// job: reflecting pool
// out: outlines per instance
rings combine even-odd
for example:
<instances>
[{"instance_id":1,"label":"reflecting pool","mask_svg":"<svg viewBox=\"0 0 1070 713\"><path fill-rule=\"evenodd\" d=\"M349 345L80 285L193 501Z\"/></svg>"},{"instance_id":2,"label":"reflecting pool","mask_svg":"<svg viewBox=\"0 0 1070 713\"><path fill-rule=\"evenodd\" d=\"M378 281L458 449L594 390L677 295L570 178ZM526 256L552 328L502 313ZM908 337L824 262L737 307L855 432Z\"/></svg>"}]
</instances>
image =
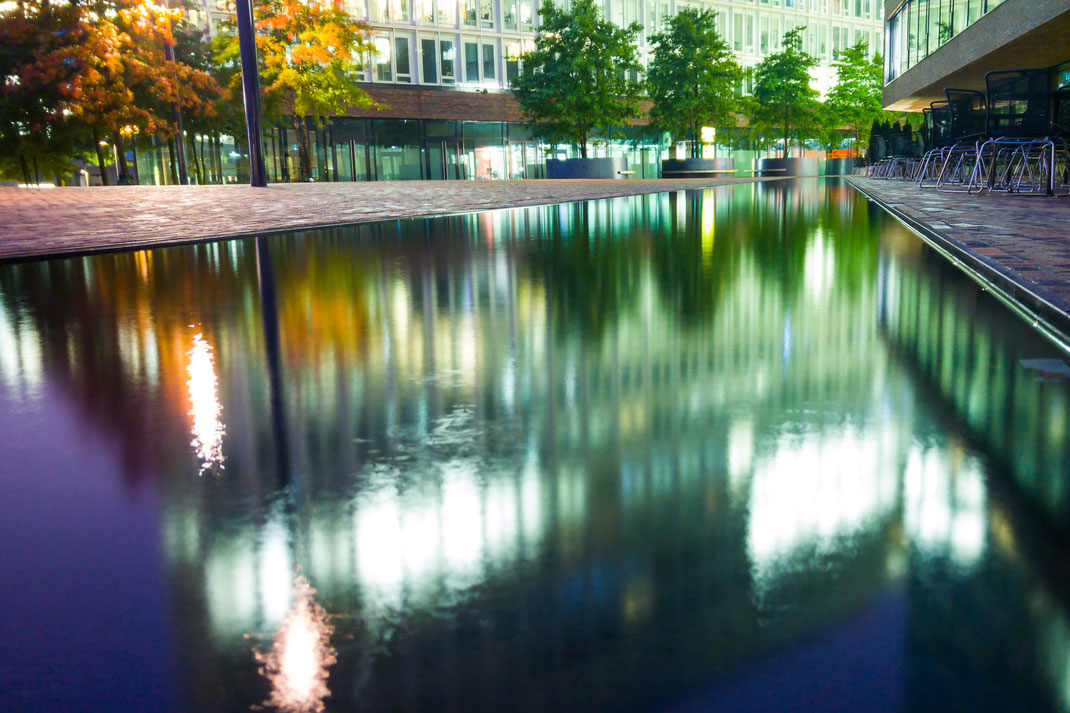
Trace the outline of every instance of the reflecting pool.
<instances>
[{"instance_id":1,"label":"reflecting pool","mask_svg":"<svg viewBox=\"0 0 1070 713\"><path fill-rule=\"evenodd\" d=\"M0 688L4 710L51 711L906 711L1070 711L1070 509L1067 356L887 215L844 184L815 180L747 185L0 266Z\"/></svg>"}]
</instances>

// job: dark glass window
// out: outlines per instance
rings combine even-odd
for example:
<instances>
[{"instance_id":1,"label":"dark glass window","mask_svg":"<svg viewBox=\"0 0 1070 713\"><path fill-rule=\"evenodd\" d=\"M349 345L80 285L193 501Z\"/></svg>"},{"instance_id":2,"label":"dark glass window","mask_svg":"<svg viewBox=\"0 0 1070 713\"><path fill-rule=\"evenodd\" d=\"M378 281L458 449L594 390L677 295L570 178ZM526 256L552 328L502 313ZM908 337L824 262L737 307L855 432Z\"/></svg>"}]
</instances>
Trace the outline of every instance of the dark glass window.
<instances>
[{"instance_id":1,"label":"dark glass window","mask_svg":"<svg viewBox=\"0 0 1070 713\"><path fill-rule=\"evenodd\" d=\"M425 83L437 83L438 79L436 60L436 40L432 39L421 39L421 55L422 63L421 67L422 73L421 81Z\"/></svg>"}]
</instances>

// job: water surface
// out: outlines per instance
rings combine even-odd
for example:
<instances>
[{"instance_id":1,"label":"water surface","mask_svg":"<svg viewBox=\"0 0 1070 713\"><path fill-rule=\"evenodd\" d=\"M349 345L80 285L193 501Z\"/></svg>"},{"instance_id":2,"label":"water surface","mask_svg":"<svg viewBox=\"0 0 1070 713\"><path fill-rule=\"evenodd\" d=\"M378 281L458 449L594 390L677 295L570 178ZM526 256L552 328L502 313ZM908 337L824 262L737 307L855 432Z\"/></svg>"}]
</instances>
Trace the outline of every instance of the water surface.
<instances>
[{"instance_id":1,"label":"water surface","mask_svg":"<svg viewBox=\"0 0 1070 713\"><path fill-rule=\"evenodd\" d=\"M1070 605L1066 585L1070 447L1065 356L886 214L844 184L814 180L764 183L96 256L0 266L0 656L0 686L6 710L340 711L1064 711L1070 709Z\"/></svg>"}]
</instances>

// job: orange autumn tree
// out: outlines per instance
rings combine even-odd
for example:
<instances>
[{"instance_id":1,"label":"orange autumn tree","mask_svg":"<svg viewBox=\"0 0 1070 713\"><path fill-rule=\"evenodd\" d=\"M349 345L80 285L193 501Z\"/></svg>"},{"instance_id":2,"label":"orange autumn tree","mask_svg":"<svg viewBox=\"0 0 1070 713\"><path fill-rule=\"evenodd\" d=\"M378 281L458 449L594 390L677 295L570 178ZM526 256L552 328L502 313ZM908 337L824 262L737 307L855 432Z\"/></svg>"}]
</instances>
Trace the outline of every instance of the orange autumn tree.
<instances>
[{"instance_id":1,"label":"orange autumn tree","mask_svg":"<svg viewBox=\"0 0 1070 713\"><path fill-rule=\"evenodd\" d=\"M61 50L64 59L80 68L78 74L63 87L63 112L89 127L105 184L107 180L101 143L104 137L111 137L123 155L122 143L138 134L147 135L160 133L173 138L178 132L171 114L171 105L177 103L184 114L195 116L212 115L214 101L223 93L215 80L207 73L180 62L165 61L164 45L173 41L170 27L182 17L181 12L146 0L121 0L117 2L98 2L82 7L85 35L82 41Z\"/></svg>"},{"instance_id":2,"label":"orange autumn tree","mask_svg":"<svg viewBox=\"0 0 1070 713\"><path fill-rule=\"evenodd\" d=\"M335 2L284 0L261 0L254 9L260 77L263 86L265 110L276 117L289 112L298 147L299 179L307 182L312 176L310 131L328 125L331 116L341 114L351 107L367 108L375 105L369 96L356 86L366 58L374 52L369 25L350 16ZM221 63L234 62L239 55L237 36L229 35L217 58ZM239 76L230 91L240 91Z\"/></svg>"}]
</instances>

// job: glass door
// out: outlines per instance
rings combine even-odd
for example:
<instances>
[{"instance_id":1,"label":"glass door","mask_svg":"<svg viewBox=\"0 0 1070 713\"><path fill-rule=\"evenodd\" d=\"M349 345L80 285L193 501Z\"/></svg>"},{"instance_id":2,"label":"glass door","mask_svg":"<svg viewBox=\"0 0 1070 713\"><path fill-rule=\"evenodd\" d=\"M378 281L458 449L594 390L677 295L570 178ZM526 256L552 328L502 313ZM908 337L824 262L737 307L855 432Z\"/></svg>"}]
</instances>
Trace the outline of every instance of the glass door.
<instances>
[{"instance_id":1,"label":"glass door","mask_svg":"<svg viewBox=\"0 0 1070 713\"><path fill-rule=\"evenodd\" d=\"M460 142L456 139L429 139L427 143L427 177L432 180L454 180L463 178L460 159Z\"/></svg>"}]
</instances>

